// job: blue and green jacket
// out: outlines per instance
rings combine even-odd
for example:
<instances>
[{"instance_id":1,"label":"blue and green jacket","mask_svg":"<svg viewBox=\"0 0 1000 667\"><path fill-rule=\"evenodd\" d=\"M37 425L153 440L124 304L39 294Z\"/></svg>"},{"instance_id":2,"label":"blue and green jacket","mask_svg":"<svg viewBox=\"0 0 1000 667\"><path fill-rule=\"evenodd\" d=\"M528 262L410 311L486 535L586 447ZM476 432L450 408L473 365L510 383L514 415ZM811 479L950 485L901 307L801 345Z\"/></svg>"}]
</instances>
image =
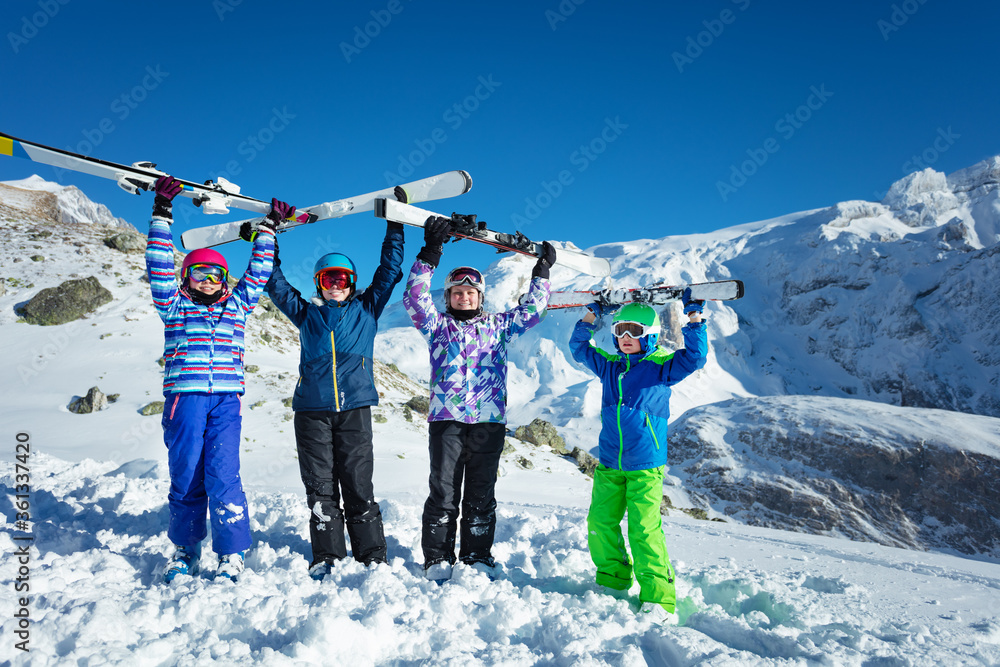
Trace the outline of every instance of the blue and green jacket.
<instances>
[{"instance_id":1,"label":"blue and green jacket","mask_svg":"<svg viewBox=\"0 0 1000 667\"><path fill-rule=\"evenodd\" d=\"M628 471L652 469L667 463L667 441L671 387L705 365L708 345L704 323L689 323L682 328L685 348L672 352L660 347L645 355L611 354L595 346L591 340L597 326L581 321L577 323L570 341L570 348L574 358L597 374L602 383L602 427L599 439L599 460L604 467Z\"/></svg>"},{"instance_id":2,"label":"blue and green jacket","mask_svg":"<svg viewBox=\"0 0 1000 667\"><path fill-rule=\"evenodd\" d=\"M265 288L271 299L299 330L301 348L299 370L300 379L293 394L293 411L344 411L378 404L379 398L374 380L373 359L374 342L378 328L377 321L386 306L394 288L402 279L403 229L399 223L389 223L382 247L380 264L370 286L343 302L304 299L298 291L287 282L279 265L275 267Z\"/></svg>"}]
</instances>

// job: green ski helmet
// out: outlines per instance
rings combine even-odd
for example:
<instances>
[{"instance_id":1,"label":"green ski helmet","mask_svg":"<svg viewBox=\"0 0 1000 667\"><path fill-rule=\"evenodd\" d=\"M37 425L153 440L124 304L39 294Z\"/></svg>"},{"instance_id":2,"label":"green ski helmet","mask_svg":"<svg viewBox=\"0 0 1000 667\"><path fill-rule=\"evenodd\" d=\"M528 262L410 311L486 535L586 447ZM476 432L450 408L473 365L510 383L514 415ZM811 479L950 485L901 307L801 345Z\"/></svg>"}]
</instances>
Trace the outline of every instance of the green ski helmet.
<instances>
[{"instance_id":1,"label":"green ski helmet","mask_svg":"<svg viewBox=\"0 0 1000 667\"><path fill-rule=\"evenodd\" d=\"M621 350L618 343L619 338L627 335L639 341L642 353L647 354L656 348L661 328L660 320L655 309L648 305L640 303L630 303L618 310L613 319L612 331L616 349Z\"/></svg>"}]
</instances>

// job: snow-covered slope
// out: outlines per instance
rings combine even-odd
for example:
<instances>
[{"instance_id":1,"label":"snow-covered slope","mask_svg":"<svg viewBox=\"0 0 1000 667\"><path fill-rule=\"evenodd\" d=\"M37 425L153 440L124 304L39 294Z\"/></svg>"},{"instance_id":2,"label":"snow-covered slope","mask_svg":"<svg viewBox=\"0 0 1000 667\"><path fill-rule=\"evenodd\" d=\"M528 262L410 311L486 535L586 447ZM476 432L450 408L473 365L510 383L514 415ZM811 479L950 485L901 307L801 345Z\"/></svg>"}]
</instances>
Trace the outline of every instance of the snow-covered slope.
<instances>
[{"instance_id":1,"label":"snow-covered slope","mask_svg":"<svg viewBox=\"0 0 1000 667\"><path fill-rule=\"evenodd\" d=\"M241 665L596 665L996 665L1000 659L1000 565L836 539L673 517L665 523L666 538L678 573L678 619L666 625L635 611L629 602L596 591L586 544L585 509L527 503L501 485L495 554L506 570L497 582L460 565L451 581L439 586L422 578L420 568L420 503L394 492L383 475L375 480L385 518L390 563L368 569L348 559L320 584L307 577L307 511L299 492L264 492L256 482L247 484L254 541L246 571L237 585L204 577L181 577L168 587L158 582L169 546L165 533L168 484L164 461L134 460L126 464L88 459L72 463L39 452L32 456L34 535L26 577L30 587L30 655L15 649L17 622L10 601L1 622L0 664ZM0 560L4 589L12 590L15 544L9 526L0 535ZM399 431L378 429L379 445ZM414 462L413 475L424 475L427 462ZM9 464L0 484L13 485ZM45 441L33 436L35 447L44 451Z\"/></svg>"},{"instance_id":2,"label":"snow-covered slope","mask_svg":"<svg viewBox=\"0 0 1000 667\"><path fill-rule=\"evenodd\" d=\"M980 561L837 539L838 530L788 516L787 525L835 536L813 536L742 525L747 513L725 514L730 501L678 464L667 493L675 507L704 509L727 523L694 520L672 510L665 519L666 538L678 572L678 626L634 614L635 598L618 601L595 588L584 534L591 483L570 460L511 437L501 468L496 556L506 572L498 583L462 569L443 587L420 578L419 518L427 484L426 425L404 406L427 379L427 347L397 303L384 316L375 354L385 364L376 366L382 404L376 411L376 493L385 514L390 564L369 570L347 561L322 585L305 578L309 535L286 399L296 383L297 333L264 302L249 322L247 364L258 367L248 374L242 464L256 539L247 574L236 588L206 577L161 585L156 576L167 554L165 454L158 416L142 416L138 409L160 397L162 330L143 280L143 257L106 247L102 239L122 231L114 219L83 226L62 217L55 193L0 187L0 376L0 415L9 432L29 435L31 542L29 561L30 656L13 647L19 622L10 612L1 619L0 661L47 665L104 661L114 664L409 664L772 664L780 659L792 664L994 664L1000 661L1000 565L986 552ZM852 253L886 233L886 255L917 277L907 261L939 253L943 258L922 268L925 283L981 266L972 255L994 248L936 248L949 224L913 228L884 203L850 203L697 236L613 243L593 249L611 260L618 284L740 277L748 282L748 298L731 304L709 304L712 351L709 366L677 387L671 406L678 434L718 422L716 445L745 428L744 409L709 415L723 401L783 396L773 429L808 434L825 423L847 425L862 402L886 440L920 432L931 422L948 447L994 457L995 447L973 448L965 440L995 437L997 419L984 415L971 432L963 414L910 409L897 413L864 374L884 370L899 331L893 299L884 294L866 320L880 319L867 353L880 365L849 371L834 357L809 349L808 336L829 342L830 330L798 314L788 274L807 282L810 263L819 277L839 240L846 265L860 266ZM571 448L596 446L600 387L569 355L566 343L579 312L555 312L511 347L510 427L541 417L555 423ZM15 308L44 288L93 274L114 298L84 320L41 328L18 321ZM986 340L986 331L957 335L935 329L942 357L966 364L939 381L970 384L969 400L990 395L988 349L964 346ZM945 181L980 245L995 222L995 178L980 168ZM0 585L14 592L21 533L14 522L16 477L13 440L0 468L0 485L8 491L0 544ZM726 456L737 485L740 479L795 479L788 452L767 458L735 450ZM524 286L532 262L510 256L490 269L490 308L508 308ZM69 413L66 404L95 385L119 398L104 411L83 415ZM846 313L859 293L833 283L817 288ZM587 279L557 268L552 275L557 289L592 287ZM853 269L874 280L905 282L874 265ZM873 520L866 538L891 544L891 528ZM664 308L665 336L676 340L679 311ZM821 415L802 393L829 395ZM750 261L748 256L781 262L786 272ZM955 544L929 540L925 547L954 551ZM839 480L818 466L812 478ZM982 319L996 311L984 298ZM920 354L906 369L924 368Z\"/></svg>"}]
</instances>

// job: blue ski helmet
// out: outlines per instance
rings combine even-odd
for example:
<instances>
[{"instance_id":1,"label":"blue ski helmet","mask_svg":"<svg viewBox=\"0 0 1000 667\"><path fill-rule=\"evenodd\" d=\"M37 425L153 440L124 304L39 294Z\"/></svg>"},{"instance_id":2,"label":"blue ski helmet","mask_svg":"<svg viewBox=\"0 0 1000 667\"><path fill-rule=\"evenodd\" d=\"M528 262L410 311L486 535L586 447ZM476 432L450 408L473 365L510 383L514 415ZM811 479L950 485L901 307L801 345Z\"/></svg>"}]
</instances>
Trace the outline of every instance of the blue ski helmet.
<instances>
[{"instance_id":1,"label":"blue ski helmet","mask_svg":"<svg viewBox=\"0 0 1000 667\"><path fill-rule=\"evenodd\" d=\"M320 273L329 269L339 269L350 273L350 283L353 292L356 285L357 268L350 258L340 253L328 253L320 258L314 265L314 284L318 292L321 293L318 278Z\"/></svg>"},{"instance_id":2,"label":"blue ski helmet","mask_svg":"<svg viewBox=\"0 0 1000 667\"><path fill-rule=\"evenodd\" d=\"M655 310L651 306L641 303L630 303L618 310L613 319L612 330L615 347L620 351L618 339L626 334L639 341L642 354L648 354L656 348L661 330L660 320Z\"/></svg>"}]
</instances>

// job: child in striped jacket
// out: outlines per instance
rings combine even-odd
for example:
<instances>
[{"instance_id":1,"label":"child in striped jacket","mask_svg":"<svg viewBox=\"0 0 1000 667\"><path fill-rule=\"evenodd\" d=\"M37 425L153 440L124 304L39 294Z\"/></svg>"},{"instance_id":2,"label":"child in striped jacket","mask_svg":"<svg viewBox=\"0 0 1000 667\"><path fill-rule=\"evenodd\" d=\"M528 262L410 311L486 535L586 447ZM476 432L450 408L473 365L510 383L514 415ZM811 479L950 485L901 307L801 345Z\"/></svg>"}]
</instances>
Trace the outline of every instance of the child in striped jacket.
<instances>
[{"instance_id":1,"label":"child in striped jacket","mask_svg":"<svg viewBox=\"0 0 1000 667\"><path fill-rule=\"evenodd\" d=\"M233 579L243 570L243 558L251 543L247 504L239 473L239 447L241 428L241 397L244 392L244 331L247 318L255 306L272 271L275 229L282 219L294 215L294 207L273 199L271 212L259 225L248 270L233 288L229 288L227 262L221 254L209 249L192 250L183 260L180 283L175 279L174 252L171 230L173 197L183 189L180 183L168 175L155 181L156 196L146 249L147 270L155 308L165 326L163 391L166 398L162 422L167 449L171 485L168 498L170 514L168 536L176 548L163 576L168 583L179 574L193 575L198 571L202 542L207 535L206 516L210 519L213 547L219 558L218 574Z\"/></svg>"}]
</instances>

